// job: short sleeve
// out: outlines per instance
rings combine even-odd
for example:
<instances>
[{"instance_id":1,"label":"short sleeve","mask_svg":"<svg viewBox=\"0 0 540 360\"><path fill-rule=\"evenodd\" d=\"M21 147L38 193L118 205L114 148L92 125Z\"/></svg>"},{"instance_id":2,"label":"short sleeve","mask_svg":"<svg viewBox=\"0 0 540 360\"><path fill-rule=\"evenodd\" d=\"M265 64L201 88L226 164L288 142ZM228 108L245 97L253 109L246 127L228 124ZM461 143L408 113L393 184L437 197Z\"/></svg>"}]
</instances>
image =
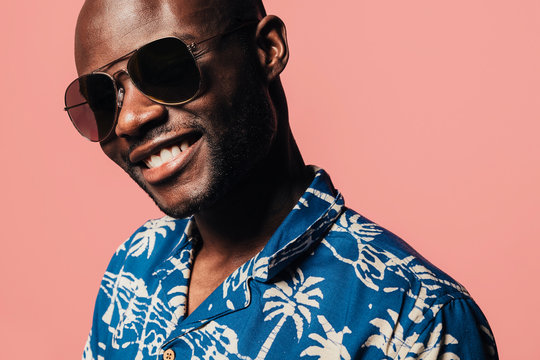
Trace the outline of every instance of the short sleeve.
<instances>
[{"instance_id":1,"label":"short sleeve","mask_svg":"<svg viewBox=\"0 0 540 360\"><path fill-rule=\"evenodd\" d=\"M472 299L455 299L443 305L432 320L422 329L415 329L411 332L416 341L403 345L398 352L396 359L416 359L433 360L437 359L452 360L498 360L498 355L493 335L485 317Z\"/></svg>"}]
</instances>

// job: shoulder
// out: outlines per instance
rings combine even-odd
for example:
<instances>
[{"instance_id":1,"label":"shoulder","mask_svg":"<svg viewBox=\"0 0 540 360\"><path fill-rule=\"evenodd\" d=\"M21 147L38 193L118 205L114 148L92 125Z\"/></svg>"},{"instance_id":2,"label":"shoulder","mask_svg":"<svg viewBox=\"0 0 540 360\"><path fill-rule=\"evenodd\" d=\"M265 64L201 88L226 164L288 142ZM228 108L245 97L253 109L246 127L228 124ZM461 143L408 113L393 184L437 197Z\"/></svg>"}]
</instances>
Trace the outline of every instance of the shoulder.
<instances>
[{"instance_id":1,"label":"shoulder","mask_svg":"<svg viewBox=\"0 0 540 360\"><path fill-rule=\"evenodd\" d=\"M341 284L346 284L347 292L334 289L339 294L342 303L346 299L346 317L344 321L352 330L358 323L357 333L362 334L361 348L379 355L382 349L386 356L404 358L414 353L415 349L422 348L426 353L445 352L476 354L471 347L474 342L474 351L490 354L496 354L493 338L486 319L477 305L463 286L423 257L404 241L389 231L351 210L346 208L323 240L317 252L326 256L326 261L333 270L334 276L339 276ZM493 358L481 356L477 359ZM442 350L445 346L451 350Z\"/></svg>"},{"instance_id":2,"label":"shoulder","mask_svg":"<svg viewBox=\"0 0 540 360\"><path fill-rule=\"evenodd\" d=\"M392 233L348 208L343 212L322 242L317 253L327 258L326 263L331 264L328 272L340 277L342 282L346 283L349 290L346 294L349 305L349 317L385 318L391 321L393 317L398 316L404 328L418 324L430 322L446 304L459 299L470 300L470 296L464 287L424 258L405 242Z\"/></svg>"},{"instance_id":3,"label":"shoulder","mask_svg":"<svg viewBox=\"0 0 540 360\"><path fill-rule=\"evenodd\" d=\"M350 209L346 209L336 222L322 243L330 249L336 258L357 266L361 274L372 280L368 286L374 290L383 290L388 293L398 286L402 290L410 290L415 289L420 292L422 288L431 292L437 292L437 296L462 297L468 297L469 295L464 287L455 280L428 261L404 241L394 234Z\"/></svg>"}]
</instances>

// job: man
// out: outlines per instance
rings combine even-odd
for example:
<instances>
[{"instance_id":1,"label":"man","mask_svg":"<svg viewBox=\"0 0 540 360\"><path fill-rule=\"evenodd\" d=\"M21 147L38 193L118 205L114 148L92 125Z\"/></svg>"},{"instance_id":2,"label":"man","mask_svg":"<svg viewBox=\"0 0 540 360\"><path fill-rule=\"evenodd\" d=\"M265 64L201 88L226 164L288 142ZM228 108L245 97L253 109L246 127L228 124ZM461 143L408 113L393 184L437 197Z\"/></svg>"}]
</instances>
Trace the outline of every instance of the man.
<instances>
[{"instance_id":1,"label":"man","mask_svg":"<svg viewBox=\"0 0 540 360\"><path fill-rule=\"evenodd\" d=\"M100 143L104 153L124 169L153 199L168 216L145 223L117 250L104 276L96 303L93 324L83 358L88 359L384 359L497 359L494 339L484 316L463 287L422 258L398 238L349 209L324 170L305 166L289 127L286 101L279 77L289 58L285 27L279 18L267 15L258 0L87 0L80 14L76 30L75 53L79 77L66 90L66 109L81 135Z\"/></svg>"}]
</instances>

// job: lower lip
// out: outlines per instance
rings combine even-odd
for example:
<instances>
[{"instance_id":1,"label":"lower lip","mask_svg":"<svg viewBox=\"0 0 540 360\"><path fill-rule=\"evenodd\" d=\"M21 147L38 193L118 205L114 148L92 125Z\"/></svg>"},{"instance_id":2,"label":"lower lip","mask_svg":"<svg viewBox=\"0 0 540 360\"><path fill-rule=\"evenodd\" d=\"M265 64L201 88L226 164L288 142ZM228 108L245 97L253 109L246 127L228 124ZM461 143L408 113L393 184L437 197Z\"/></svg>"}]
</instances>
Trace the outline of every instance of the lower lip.
<instances>
[{"instance_id":1,"label":"lower lip","mask_svg":"<svg viewBox=\"0 0 540 360\"><path fill-rule=\"evenodd\" d=\"M190 161L195 155L198 152L202 142L202 138L199 139L187 149L169 161L155 168L142 168L142 175L147 182L154 185L158 184L179 173L188 165Z\"/></svg>"}]
</instances>

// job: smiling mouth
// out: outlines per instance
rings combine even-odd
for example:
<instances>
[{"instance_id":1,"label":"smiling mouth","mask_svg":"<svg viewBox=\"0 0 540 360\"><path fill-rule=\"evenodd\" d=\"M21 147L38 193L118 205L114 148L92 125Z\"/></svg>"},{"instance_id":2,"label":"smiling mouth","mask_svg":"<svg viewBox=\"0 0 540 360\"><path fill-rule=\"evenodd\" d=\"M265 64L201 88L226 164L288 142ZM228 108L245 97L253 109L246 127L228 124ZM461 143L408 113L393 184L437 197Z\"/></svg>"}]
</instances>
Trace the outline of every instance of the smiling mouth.
<instances>
[{"instance_id":1,"label":"smiling mouth","mask_svg":"<svg viewBox=\"0 0 540 360\"><path fill-rule=\"evenodd\" d=\"M162 148L142 161L148 169L152 169L157 168L172 161L182 157L188 151L190 147L200 139L201 135L199 134L195 134L181 140L181 142Z\"/></svg>"}]
</instances>

